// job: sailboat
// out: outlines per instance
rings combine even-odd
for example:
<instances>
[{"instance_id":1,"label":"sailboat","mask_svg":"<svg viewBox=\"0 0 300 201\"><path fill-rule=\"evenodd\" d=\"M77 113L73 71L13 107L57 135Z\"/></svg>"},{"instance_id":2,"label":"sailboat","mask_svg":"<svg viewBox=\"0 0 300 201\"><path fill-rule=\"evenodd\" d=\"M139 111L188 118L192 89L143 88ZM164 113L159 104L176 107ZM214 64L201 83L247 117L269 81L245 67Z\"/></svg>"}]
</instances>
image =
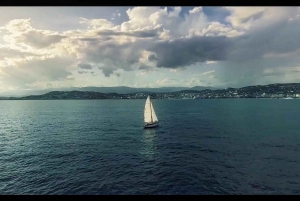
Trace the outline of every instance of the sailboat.
<instances>
[{"instance_id":1,"label":"sailboat","mask_svg":"<svg viewBox=\"0 0 300 201\"><path fill-rule=\"evenodd\" d=\"M150 128L158 126L158 120L151 101L150 98L149 94L146 100L144 111L144 121L145 123L144 128Z\"/></svg>"}]
</instances>

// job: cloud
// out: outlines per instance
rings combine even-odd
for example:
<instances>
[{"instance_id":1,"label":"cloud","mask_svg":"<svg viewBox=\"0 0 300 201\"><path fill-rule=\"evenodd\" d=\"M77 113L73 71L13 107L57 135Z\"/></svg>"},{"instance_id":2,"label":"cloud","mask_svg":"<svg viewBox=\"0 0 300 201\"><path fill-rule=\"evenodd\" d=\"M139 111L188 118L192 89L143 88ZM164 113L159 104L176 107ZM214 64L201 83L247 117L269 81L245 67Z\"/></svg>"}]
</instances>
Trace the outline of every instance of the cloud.
<instances>
[{"instance_id":1,"label":"cloud","mask_svg":"<svg viewBox=\"0 0 300 201\"><path fill-rule=\"evenodd\" d=\"M166 68L172 68L181 67L208 60L222 60L225 55L226 46L229 40L225 38L226 33L223 33L224 37L216 36L216 38L205 37L197 32L208 25L207 19L201 7L192 9L190 13L183 18L180 15L181 7L176 7L170 11L156 7L136 7L131 9L127 10L129 20L119 25L114 24L105 19L94 19L90 20L83 18L81 22L88 24L88 31L82 32L82 36L79 38L78 45L76 49L79 59L83 61L89 61L96 64L103 63L106 67L102 70L105 76L109 76L114 71L118 69L122 69L126 71L131 71L137 69L142 65L150 65L155 62L157 67ZM143 51L152 51L148 61L143 60ZM227 29L216 23L209 26L219 26L224 29L229 33L232 29ZM180 54L181 44L186 53ZM211 32L214 28L209 28L204 34ZM217 45L213 44L217 41ZM171 57L175 57L173 61ZM214 29L216 33L217 28Z\"/></svg>"},{"instance_id":2,"label":"cloud","mask_svg":"<svg viewBox=\"0 0 300 201\"><path fill-rule=\"evenodd\" d=\"M151 47L148 50L155 53L155 55L148 56L150 61L157 61L157 67L173 68L187 66L194 64L198 62L212 61L219 61L226 60L227 56L227 52L228 48L232 45L230 40L227 38L222 36L220 37L208 37L196 36L192 38L187 38L179 39L169 42L164 42L166 41L156 43Z\"/></svg>"},{"instance_id":3,"label":"cloud","mask_svg":"<svg viewBox=\"0 0 300 201\"><path fill-rule=\"evenodd\" d=\"M104 41L107 41L112 39L113 38L109 36L105 36L105 35L101 37L92 37L94 38L90 37L86 37L78 39L81 41L94 42Z\"/></svg>"},{"instance_id":4,"label":"cloud","mask_svg":"<svg viewBox=\"0 0 300 201\"><path fill-rule=\"evenodd\" d=\"M60 35L56 34L49 34L42 31L31 30L31 31L24 32L20 38L19 36L17 42L23 42L31 46L38 48L44 48L48 47L53 44L60 42L65 36Z\"/></svg>"},{"instance_id":5,"label":"cloud","mask_svg":"<svg viewBox=\"0 0 300 201\"><path fill-rule=\"evenodd\" d=\"M278 68L272 69L274 68L265 69L262 74L262 76L275 76L290 75L299 76L300 74L300 67L291 67L287 68Z\"/></svg>"},{"instance_id":6,"label":"cloud","mask_svg":"<svg viewBox=\"0 0 300 201\"><path fill-rule=\"evenodd\" d=\"M13 43L21 45L26 45L31 46L35 48L46 48L52 45L61 41L65 36L59 34L53 31L42 30L38 30L33 28L30 23L30 19L14 19L16 20L11 20L4 28L2 27L5 31L7 31L11 34L9 35L4 36L4 40L9 43Z\"/></svg>"},{"instance_id":7,"label":"cloud","mask_svg":"<svg viewBox=\"0 0 300 201\"><path fill-rule=\"evenodd\" d=\"M249 60L257 58L262 58L264 54L281 53L288 53L296 51L300 48L300 42L296 39L297 35L300 31L299 24L300 26L300 21L290 22L291 23L282 22L274 24L274 25L263 28L251 34L245 34L237 39L234 46L230 50L229 54L231 59L243 61L244 60Z\"/></svg>"},{"instance_id":8,"label":"cloud","mask_svg":"<svg viewBox=\"0 0 300 201\"><path fill-rule=\"evenodd\" d=\"M212 76L216 83L225 85L229 83L236 86L267 82L277 79L280 74L287 79L295 80L291 73L296 71L274 70L278 69L290 69L294 66L299 66L300 41L298 37L300 33L300 7L241 7L207 8L196 7L184 13L181 7L166 8L154 7L136 7L127 10L122 23L119 10L109 14L107 19L89 19L81 17L79 23L83 24L84 28L59 32L52 30L43 30L35 28L30 19L16 19L8 22L0 28L3 41L0 45L0 55L1 81L8 85L25 85L37 82L70 79L71 72L75 72L73 79L83 79L78 74L84 74L91 77L95 75L110 78L111 75L122 78L119 73L122 70L133 74L151 71L156 71L165 75L172 76L177 74L169 71L182 73L193 68L197 75L201 72L212 72L203 76ZM179 84L205 84L213 81L201 79L201 83L195 76L193 81L189 81L185 76L186 82L182 80ZM157 84L161 86L165 84L176 84L171 77L167 79L155 78L160 80ZM100 69L100 74L88 72L94 67ZM116 19L113 21L109 20L110 16ZM222 10L222 14L215 13ZM208 65L210 69L204 70Z\"/></svg>"},{"instance_id":9,"label":"cloud","mask_svg":"<svg viewBox=\"0 0 300 201\"><path fill-rule=\"evenodd\" d=\"M1 68L2 74L0 74L1 80L4 84L9 86L24 87L37 82L61 81L62 81L72 75L68 70L67 72L66 67L72 63L68 58L61 58L55 57L57 58L50 58L42 60L31 60L24 63L20 63L16 65Z\"/></svg>"},{"instance_id":10,"label":"cloud","mask_svg":"<svg viewBox=\"0 0 300 201\"><path fill-rule=\"evenodd\" d=\"M146 38L158 36L159 30L157 29L155 29L153 30L136 31L126 32L119 31L119 32L107 30L105 31L99 31L98 33L99 35L110 36L130 36L135 37Z\"/></svg>"},{"instance_id":11,"label":"cloud","mask_svg":"<svg viewBox=\"0 0 300 201\"><path fill-rule=\"evenodd\" d=\"M86 24L88 25L88 29L96 29L100 30L102 29L106 30L104 29L109 29L113 27L115 25L109 21L105 19L93 19L89 20L85 18L81 18L80 24L81 23Z\"/></svg>"},{"instance_id":12,"label":"cloud","mask_svg":"<svg viewBox=\"0 0 300 201\"><path fill-rule=\"evenodd\" d=\"M8 23L6 25L4 28L4 29L8 30L8 31L13 33L14 32L24 32L30 29L32 29L31 25L30 24L30 20L32 19L28 18L30 19L16 19L12 20Z\"/></svg>"},{"instance_id":13,"label":"cloud","mask_svg":"<svg viewBox=\"0 0 300 201\"><path fill-rule=\"evenodd\" d=\"M36 54L29 52L24 52L17 49L13 49L9 47L0 47L0 59L3 60L6 58L23 58L31 56L37 56Z\"/></svg>"},{"instance_id":14,"label":"cloud","mask_svg":"<svg viewBox=\"0 0 300 201\"><path fill-rule=\"evenodd\" d=\"M216 64L218 62L216 61L207 61L206 64Z\"/></svg>"},{"instance_id":15,"label":"cloud","mask_svg":"<svg viewBox=\"0 0 300 201\"><path fill-rule=\"evenodd\" d=\"M101 69L102 71L105 76L106 77L110 77L111 73L112 75L115 69L110 68L106 66L102 67L99 67L100 71Z\"/></svg>"},{"instance_id":16,"label":"cloud","mask_svg":"<svg viewBox=\"0 0 300 201\"><path fill-rule=\"evenodd\" d=\"M177 79L169 78L165 78L161 80L158 80L155 82L157 86L176 86L177 83L178 85L179 80Z\"/></svg>"},{"instance_id":17,"label":"cloud","mask_svg":"<svg viewBox=\"0 0 300 201\"><path fill-rule=\"evenodd\" d=\"M157 61L158 60L155 55L156 54L152 54L148 56L148 60L151 61Z\"/></svg>"},{"instance_id":18,"label":"cloud","mask_svg":"<svg viewBox=\"0 0 300 201\"><path fill-rule=\"evenodd\" d=\"M283 22L288 20L289 18L297 16L299 13L299 8L297 7L225 7L225 9L229 11L231 15L228 15L226 19L234 28L247 30L251 32L252 31L258 30L261 28L271 26L277 23Z\"/></svg>"},{"instance_id":19,"label":"cloud","mask_svg":"<svg viewBox=\"0 0 300 201\"><path fill-rule=\"evenodd\" d=\"M190 33L194 33L194 35L205 36L221 36L234 37L242 35L246 32L242 31L240 31L232 28L232 27L226 25L219 22L210 22L207 27L202 29L201 31L197 30L190 30Z\"/></svg>"},{"instance_id":20,"label":"cloud","mask_svg":"<svg viewBox=\"0 0 300 201\"><path fill-rule=\"evenodd\" d=\"M130 71L134 69L132 65L138 64L141 56L141 52L146 42L147 45L147 41L143 41L143 38L139 41L131 42L127 42L120 44L117 42L111 41L104 43L96 43L87 41L79 47L78 52L79 50L80 59L92 62L96 64L105 64L106 68L105 72L110 72L113 70L108 70L107 68L116 69L122 69L126 71ZM106 77L109 74L105 73Z\"/></svg>"},{"instance_id":21,"label":"cloud","mask_svg":"<svg viewBox=\"0 0 300 201\"><path fill-rule=\"evenodd\" d=\"M148 66L144 64L142 64L137 68L140 70L148 70L152 68L153 67Z\"/></svg>"},{"instance_id":22,"label":"cloud","mask_svg":"<svg viewBox=\"0 0 300 201\"><path fill-rule=\"evenodd\" d=\"M86 71L78 71L79 74L85 74L89 72Z\"/></svg>"},{"instance_id":23,"label":"cloud","mask_svg":"<svg viewBox=\"0 0 300 201\"><path fill-rule=\"evenodd\" d=\"M210 70L212 71L206 71L208 72L201 73L201 75L205 75L214 74L215 70Z\"/></svg>"},{"instance_id":24,"label":"cloud","mask_svg":"<svg viewBox=\"0 0 300 201\"><path fill-rule=\"evenodd\" d=\"M92 69L92 66L89 64L84 63L80 63L77 65L79 68L86 69Z\"/></svg>"}]
</instances>

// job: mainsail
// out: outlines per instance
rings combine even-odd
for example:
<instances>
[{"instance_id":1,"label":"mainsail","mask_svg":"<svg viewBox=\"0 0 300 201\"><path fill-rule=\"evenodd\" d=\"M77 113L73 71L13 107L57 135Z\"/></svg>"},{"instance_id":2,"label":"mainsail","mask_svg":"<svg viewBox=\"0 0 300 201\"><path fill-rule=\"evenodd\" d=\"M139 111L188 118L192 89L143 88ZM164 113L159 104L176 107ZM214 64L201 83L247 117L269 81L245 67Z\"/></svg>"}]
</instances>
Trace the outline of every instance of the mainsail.
<instances>
[{"instance_id":1,"label":"mainsail","mask_svg":"<svg viewBox=\"0 0 300 201\"><path fill-rule=\"evenodd\" d=\"M158 120L156 114L154 110L154 108L152 104L152 102L150 102L151 104L152 118L153 122L157 122Z\"/></svg>"},{"instance_id":2,"label":"mainsail","mask_svg":"<svg viewBox=\"0 0 300 201\"><path fill-rule=\"evenodd\" d=\"M144 122L147 123L152 123L158 121L157 117L155 112L151 101L149 96L148 96L145 104L144 115Z\"/></svg>"}]
</instances>

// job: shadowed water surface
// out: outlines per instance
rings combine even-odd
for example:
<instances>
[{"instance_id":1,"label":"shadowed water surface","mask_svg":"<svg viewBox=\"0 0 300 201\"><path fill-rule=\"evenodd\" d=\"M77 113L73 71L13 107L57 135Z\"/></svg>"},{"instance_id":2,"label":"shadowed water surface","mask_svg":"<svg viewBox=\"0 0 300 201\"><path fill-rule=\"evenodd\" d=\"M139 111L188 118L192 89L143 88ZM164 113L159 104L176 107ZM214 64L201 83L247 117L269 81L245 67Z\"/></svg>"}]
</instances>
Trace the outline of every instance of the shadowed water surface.
<instances>
[{"instance_id":1,"label":"shadowed water surface","mask_svg":"<svg viewBox=\"0 0 300 201\"><path fill-rule=\"evenodd\" d=\"M143 129L143 112L145 100L69 100L35 101L0 101L0 194L300 194L300 159L299 155L300 139L300 100L290 100L232 99L230 100L152 100L161 126L151 129Z\"/></svg>"}]
</instances>

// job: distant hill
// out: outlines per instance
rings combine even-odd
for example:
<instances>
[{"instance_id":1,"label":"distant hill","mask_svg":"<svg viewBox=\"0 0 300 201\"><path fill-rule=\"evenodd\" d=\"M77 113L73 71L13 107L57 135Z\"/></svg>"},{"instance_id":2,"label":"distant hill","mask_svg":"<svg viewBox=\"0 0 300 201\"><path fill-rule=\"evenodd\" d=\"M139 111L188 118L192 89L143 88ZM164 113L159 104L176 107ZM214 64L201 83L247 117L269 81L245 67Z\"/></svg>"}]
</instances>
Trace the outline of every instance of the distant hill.
<instances>
[{"instance_id":1,"label":"distant hill","mask_svg":"<svg viewBox=\"0 0 300 201\"><path fill-rule=\"evenodd\" d=\"M171 87L149 88L136 88L123 86L120 86L116 87L80 87L60 88L56 88L40 90L22 90L4 93L0 93L0 97L20 97L32 95L40 95L53 91L88 91L92 92L109 93L127 94L132 93L146 92L155 93L160 93L175 92L185 90L194 90L199 91L207 89L210 89L212 90L217 89L209 86L207 87L200 86L190 87L192 88L186 87Z\"/></svg>"},{"instance_id":2,"label":"distant hill","mask_svg":"<svg viewBox=\"0 0 300 201\"><path fill-rule=\"evenodd\" d=\"M212 90L216 90L217 88L212 87L208 86L207 87L199 86L194 86L196 87L188 88L188 90L200 91L208 89Z\"/></svg>"},{"instance_id":3,"label":"distant hill","mask_svg":"<svg viewBox=\"0 0 300 201\"><path fill-rule=\"evenodd\" d=\"M148 92L154 93L173 92L190 89L191 90L195 90L200 91L206 89L215 89L211 87L206 87L198 86L190 88L188 87L170 87L150 88L136 88L121 86L118 87L85 87L73 89L71 90L84 91L89 91L105 93L110 93L127 94L131 93Z\"/></svg>"},{"instance_id":4,"label":"distant hill","mask_svg":"<svg viewBox=\"0 0 300 201\"><path fill-rule=\"evenodd\" d=\"M237 88L216 89L212 90L212 88L208 89L205 87L200 87L186 88L182 87L146 88L115 87L90 87L78 88L81 90L63 91L53 91L38 95L32 95L20 97L0 97L0 100L43 100L66 99L145 99L149 94L154 99L182 99L225 98L290 98L300 98L300 83L289 83L285 84L278 84L260 85Z\"/></svg>"}]
</instances>

